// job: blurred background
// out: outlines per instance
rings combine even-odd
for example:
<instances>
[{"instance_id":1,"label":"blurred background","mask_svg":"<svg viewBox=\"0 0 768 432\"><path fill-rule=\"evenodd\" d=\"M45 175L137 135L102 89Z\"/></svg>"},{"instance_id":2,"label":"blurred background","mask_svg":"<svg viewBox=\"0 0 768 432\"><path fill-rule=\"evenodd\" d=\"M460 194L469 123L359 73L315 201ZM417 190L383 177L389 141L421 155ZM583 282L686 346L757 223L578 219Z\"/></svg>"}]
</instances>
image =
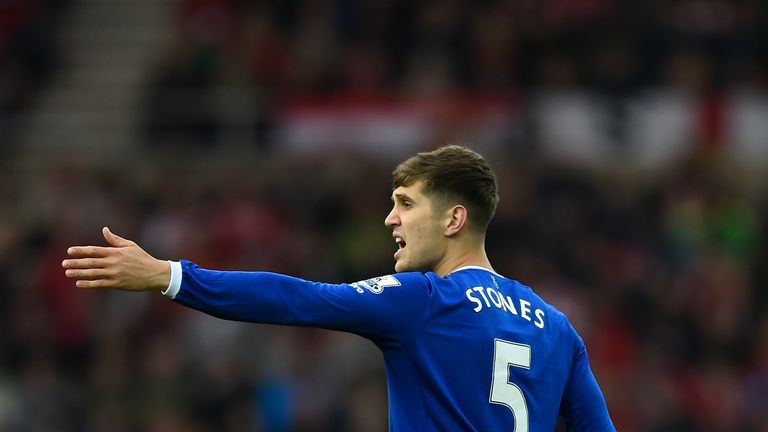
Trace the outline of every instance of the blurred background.
<instances>
[{"instance_id":1,"label":"blurred background","mask_svg":"<svg viewBox=\"0 0 768 432\"><path fill-rule=\"evenodd\" d=\"M768 248L764 239L768 218L768 6L762 1L664 0L424 0L0 0L0 431L386 431L386 387L381 356L368 341L341 333L220 321L186 309L158 295L79 291L59 267L68 245L101 243L101 226L135 240L156 257L193 260L210 268L279 271L315 280L349 282L392 272L394 246L382 221L389 209L390 172L402 157L446 143L463 143L483 153L498 171L502 199L486 245L497 272L526 283L568 316L585 340L614 421L621 431L768 431Z\"/></svg>"}]
</instances>

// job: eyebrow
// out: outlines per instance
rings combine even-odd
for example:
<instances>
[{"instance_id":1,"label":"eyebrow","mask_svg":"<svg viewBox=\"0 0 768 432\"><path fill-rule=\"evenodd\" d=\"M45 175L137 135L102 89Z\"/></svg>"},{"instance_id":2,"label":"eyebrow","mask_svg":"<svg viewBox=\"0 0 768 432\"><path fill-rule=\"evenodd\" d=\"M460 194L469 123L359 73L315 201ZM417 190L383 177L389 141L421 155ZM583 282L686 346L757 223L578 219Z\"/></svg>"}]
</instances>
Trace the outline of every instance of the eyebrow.
<instances>
[{"instance_id":1,"label":"eyebrow","mask_svg":"<svg viewBox=\"0 0 768 432\"><path fill-rule=\"evenodd\" d=\"M393 202L397 200L401 201L406 200L414 201L413 200L409 195L408 195L404 193L395 193L391 198L391 199Z\"/></svg>"}]
</instances>

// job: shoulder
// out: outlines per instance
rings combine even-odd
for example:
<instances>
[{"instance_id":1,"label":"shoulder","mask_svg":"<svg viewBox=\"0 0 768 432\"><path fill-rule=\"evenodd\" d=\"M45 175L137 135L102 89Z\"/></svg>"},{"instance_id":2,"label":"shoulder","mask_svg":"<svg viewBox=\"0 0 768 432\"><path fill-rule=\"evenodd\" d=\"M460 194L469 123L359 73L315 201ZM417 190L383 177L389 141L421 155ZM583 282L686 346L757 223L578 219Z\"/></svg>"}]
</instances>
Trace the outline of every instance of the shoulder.
<instances>
[{"instance_id":1,"label":"shoulder","mask_svg":"<svg viewBox=\"0 0 768 432\"><path fill-rule=\"evenodd\" d=\"M545 311L549 328L554 330L559 333L559 337L576 342L580 338L569 320L567 315L542 297L530 287L514 279L508 279L508 281L524 294L521 295L527 298L538 307Z\"/></svg>"},{"instance_id":2,"label":"shoulder","mask_svg":"<svg viewBox=\"0 0 768 432\"><path fill-rule=\"evenodd\" d=\"M568 342L570 347L574 350L577 351L584 346L584 342L576 330L571 323L567 315L552 305L546 302L544 302L548 311L547 313L551 318L552 324L552 328L556 330L560 339L564 342Z\"/></svg>"}]
</instances>

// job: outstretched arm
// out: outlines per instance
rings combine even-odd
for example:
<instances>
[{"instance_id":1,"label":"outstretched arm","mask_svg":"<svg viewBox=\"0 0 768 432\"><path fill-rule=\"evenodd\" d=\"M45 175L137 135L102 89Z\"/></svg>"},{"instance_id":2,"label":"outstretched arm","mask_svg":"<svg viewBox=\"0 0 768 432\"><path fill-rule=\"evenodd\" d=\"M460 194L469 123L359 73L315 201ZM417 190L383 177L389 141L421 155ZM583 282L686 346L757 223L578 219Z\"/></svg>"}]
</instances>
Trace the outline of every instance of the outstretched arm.
<instances>
[{"instance_id":1,"label":"outstretched arm","mask_svg":"<svg viewBox=\"0 0 768 432\"><path fill-rule=\"evenodd\" d=\"M102 231L104 238L110 246L76 246L68 248L67 253L70 257L62 262L67 277L77 279L76 286L83 288L108 288L135 291L145 291L149 290L162 291L168 287L170 280L170 266L168 262L156 259L145 251L134 242L121 237L111 232L108 227L104 227Z\"/></svg>"},{"instance_id":2,"label":"outstretched arm","mask_svg":"<svg viewBox=\"0 0 768 432\"><path fill-rule=\"evenodd\" d=\"M175 262L173 272L169 262L155 259L133 242L113 234L105 226L103 234L110 247L78 246L69 248L68 254L73 257L62 262L67 277L77 279L76 286L84 288L109 288L136 291L162 291L176 302L218 317L233 320L292 325L313 326L353 332L383 343L400 340L418 328L428 310L431 284L426 276L420 273L406 273L375 278L350 284L332 284L309 281L285 275L267 272L220 271L199 268L196 264L188 261ZM175 281L171 285L171 273Z\"/></svg>"}]
</instances>

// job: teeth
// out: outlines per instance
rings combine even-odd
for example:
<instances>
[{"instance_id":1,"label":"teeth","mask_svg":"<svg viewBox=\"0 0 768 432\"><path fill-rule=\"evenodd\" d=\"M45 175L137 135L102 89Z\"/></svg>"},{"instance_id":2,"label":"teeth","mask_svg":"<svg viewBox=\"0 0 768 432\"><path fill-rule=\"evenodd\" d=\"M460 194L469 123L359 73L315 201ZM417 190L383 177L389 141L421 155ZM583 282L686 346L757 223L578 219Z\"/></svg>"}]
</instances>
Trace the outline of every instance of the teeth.
<instances>
[{"instance_id":1,"label":"teeth","mask_svg":"<svg viewBox=\"0 0 768 432\"><path fill-rule=\"evenodd\" d=\"M395 241L398 245L398 246L402 248L404 245L404 243L401 237L397 237L396 236Z\"/></svg>"}]
</instances>

